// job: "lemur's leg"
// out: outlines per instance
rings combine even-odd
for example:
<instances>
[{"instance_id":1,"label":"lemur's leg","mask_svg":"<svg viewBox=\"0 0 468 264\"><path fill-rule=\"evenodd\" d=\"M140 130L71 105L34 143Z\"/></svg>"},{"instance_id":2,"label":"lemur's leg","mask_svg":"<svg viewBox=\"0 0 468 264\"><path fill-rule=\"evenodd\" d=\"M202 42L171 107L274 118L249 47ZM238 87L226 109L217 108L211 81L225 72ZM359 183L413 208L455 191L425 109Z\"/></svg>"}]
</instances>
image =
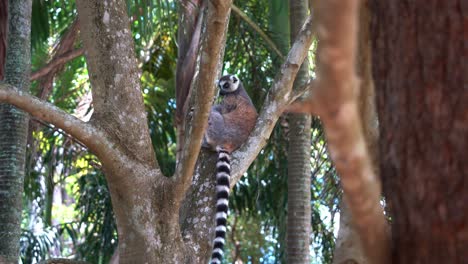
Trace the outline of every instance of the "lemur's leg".
<instances>
[{"instance_id":1,"label":"lemur's leg","mask_svg":"<svg viewBox=\"0 0 468 264\"><path fill-rule=\"evenodd\" d=\"M204 137L203 142L203 147L210 148L216 151L216 147L223 144L224 137L223 134L225 129L224 126L224 120L223 116L219 112L212 110L209 117L207 130Z\"/></svg>"}]
</instances>

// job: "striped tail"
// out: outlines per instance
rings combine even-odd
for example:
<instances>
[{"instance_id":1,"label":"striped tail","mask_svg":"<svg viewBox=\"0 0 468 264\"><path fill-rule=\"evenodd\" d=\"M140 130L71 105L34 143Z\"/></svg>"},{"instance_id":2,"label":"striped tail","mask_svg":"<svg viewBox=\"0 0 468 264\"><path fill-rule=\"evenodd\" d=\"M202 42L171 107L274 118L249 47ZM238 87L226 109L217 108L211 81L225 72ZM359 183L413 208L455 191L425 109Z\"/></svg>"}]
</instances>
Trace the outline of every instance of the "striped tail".
<instances>
[{"instance_id":1,"label":"striped tail","mask_svg":"<svg viewBox=\"0 0 468 264\"><path fill-rule=\"evenodd\" d=\"M213 248L211 260L211 264L221 264L224 253L223 249L224 249L226 233L227 223L228 204L228 200L230 188L230 154L226 151L222 149L218 149L218 160L216 165L217 169L216 174L216 201L217 199L216 208L216 233L213 245Z\"/></svg>"}]
</instances>

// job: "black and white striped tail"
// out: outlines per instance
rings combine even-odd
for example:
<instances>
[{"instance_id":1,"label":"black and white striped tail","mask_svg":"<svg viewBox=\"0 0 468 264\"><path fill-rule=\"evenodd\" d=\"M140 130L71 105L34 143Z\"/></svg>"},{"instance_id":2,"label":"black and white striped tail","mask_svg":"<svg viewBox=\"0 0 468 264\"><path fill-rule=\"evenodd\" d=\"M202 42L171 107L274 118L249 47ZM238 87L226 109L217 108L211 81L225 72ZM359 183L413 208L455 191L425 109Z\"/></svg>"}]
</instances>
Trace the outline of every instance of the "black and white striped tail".
<instances>
[{"instance_id":1,"label":"black and white striped tail","mask_svg":"<svg viewBox=\"0 0 468 264\"><path fill-rule=\"evenodd\" d=\"M230 154L222 149L218 149L218 160L216 166L217 167L216 174L216 229L211 260L211 264L221 264L222 259L224 254L224 249L226 233L227 224L228 202L230 188Z\"/></svg>"}]
</instances>

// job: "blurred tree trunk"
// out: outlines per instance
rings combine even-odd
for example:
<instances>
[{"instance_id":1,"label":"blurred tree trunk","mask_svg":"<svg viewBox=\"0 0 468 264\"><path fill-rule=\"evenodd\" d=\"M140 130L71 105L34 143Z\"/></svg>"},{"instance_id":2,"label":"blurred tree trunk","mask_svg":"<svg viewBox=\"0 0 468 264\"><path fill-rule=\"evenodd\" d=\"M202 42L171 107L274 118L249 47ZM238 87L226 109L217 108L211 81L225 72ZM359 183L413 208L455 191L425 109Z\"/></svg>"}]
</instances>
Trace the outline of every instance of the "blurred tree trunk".
<instances>
[{"instance_id":1,"label":"blurred tree trunk","mask_svg":"<svg viewBox=\"0 0 468 264\"><path fill-rule=\"evenodd\" d=\"M369 32L370 26L370 17L368 1L361 1L358 42L357 65L356 64L357 73L360 79L359 111L361 116L363 133L371 158L373 167L377 176L378 152L377 146L378 138L378 126L377 113L375 107L375 94L373 82L371 74L371 49ZM334 252L333 264L350 263L355 263L364 264L368 262L362 248L361 242L356 230L352 223L352 216L343 198L340 204L340 226Z\"/></svg>"},{"instance_id":2,"label":"blurred tree trunk","mask_svg":"<svg viewBox=\"0 0 468 264\"><path fill-rule=\"evenodd\" d=\"M339 227L338 236L336 240L335 249L333 255L333 264L367 264L368 262L363 251L359 235L353 225L351 213L348 208L344 200L340 201L340 220Z\"/></svg>"},{"instance_id":3,"label":"blurred tree trunk","mask_svg":"<svg viewBox=\"0 0 468 264\"><path fill-rule=\"evenodd\" d=\"M468 259L468 165L466 152L468 148L468 77L466 39L468 6L464 0L436 1L380 1L372 0L371 4L372 22L371 28L373 51L373 75L375 82L380 131L380 145L381 171L385 196L389 205L392 219L392 263L465 263Z\"/></svg>"},{"instance_id":4,"label":"blurred tree trunk","mask_svg":"<svg viewBox=\"0 0 468 264\"><path fill-rule=\"evenodd\" d=\"M289 114L289 125L290 129L289 134L288 165L288 195L287 252L287 262L291 263L306 264L310 263L310 252L309 247L310 243L311 223L311 167L310 162L311 140L311 116L307 114ZM308 8L308 2L304 0L289 0L290 10L291 40L294 40L302 25L307 16ZM299 87L308 81L308 71L309 66L306 59L300 69L294 83L294 88Z\"/></svg>"},{"instance_id":5,"label":"blurred tree trunk","mask_svg":"<svg viewBox=\"0 0 468 264\"><path fill-rule=\"evenodd\" d=\"M21 231L20 227L22 211L22 198L24 177L26 145L28 124L29 117L26 113L13 106L1 103L0 106L0 263L17 263L19 255L19 240ZM5 82L17 87L22 91L28 93L30 84L29 82L30 66L30 45L31 11L32 4L31 0L9 2L8 41L8 48L6 53L5 74Z\"/></svg>"}]
</instances>

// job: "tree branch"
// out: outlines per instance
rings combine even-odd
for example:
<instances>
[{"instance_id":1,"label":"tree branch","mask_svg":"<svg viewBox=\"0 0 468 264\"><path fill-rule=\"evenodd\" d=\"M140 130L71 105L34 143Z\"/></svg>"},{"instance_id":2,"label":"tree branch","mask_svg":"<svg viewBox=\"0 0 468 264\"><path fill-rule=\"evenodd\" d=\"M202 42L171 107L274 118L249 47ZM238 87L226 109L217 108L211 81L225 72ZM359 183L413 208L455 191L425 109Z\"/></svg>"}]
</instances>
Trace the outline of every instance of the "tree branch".
<instances>
[{"instance_id":1,"label":"tree branch","mask_svg":"<svg viewBox=\"0 0 468 264\"><path fill-rule=\"evenodd\" d=\"M195 78L194 85L191 92L189 107L194 106L193 116L186 117L186 130L184 144L179 161L176 168L176 175L175 180L180 182L177 187L180 194L177 198L179 202L183 199L184 195L191 183L195 166L201 146L203 136L207 126L207 122L215 92L215 80L219 73L221 63L224 52L224 47L230 11L231 1L218 0L208 2L206 26L205 30L206 34L203 39L202 46L200 53L200 60L199 71Z\"/></svg>"},{"instance_id":2,"label":"tree branch","mask_svg":"<svg viewBox=\"0 0 468 264\"><path fill-rule=\"evenodd\" d=\"M195 2L189 1L184 2L180 2L179 26L177 39L179 44L176 71L176 122L178 134L177 141L181 143L178 147L182 148L183 144L181 140L185 132L183 124L184 113L186 113L186 100L189 94L197 63L197 57L201 42L201 31L204 19L203 17L205 6L204 1L199 1Z\"/></svg>"},{"instance_id":3,"label":"tree branch","mask_svg":"<svg viewBox=\"0 0 468 264\"><path fill-rule=\"evenodd\" d=\"M357 39L359 0L335 0L325 1L316 1L317 24L319 41L318 52L318 63L316 84L318 88L314 96L302 103L294 105L291 110L313 113L321 117L326 134L331 157L340 176L341 182L352 217L362 240L364 249L369 258L370 263L388 263L389 257L389 238L382 208L380 204L381 190L380 182L374 173L364 139L358 107L358 96L359 82L355 72Z\"/></svg>"},{"instance_id":4,"label":"tree branch","mask_svg":"<svg viewBox=\"0 0 468 264\"><path fill-rule=\"evenodd\" d=\"M287 57L275 79L275 80L267 96L254 129L246 143L237 151L233 153L232 172L233 172L231 186L234 186L245 172L261 150L266 144L269 137L274 127L276 122L284 110L290 103L301 95L301 92L292 93L292 87L297 73L300 67L307 55L313 39L313 29L312 16L309 15L291 48ZM303 86L302 92L304 92L309 88L310 82Z\"/></svg>"},{"instance_id":5,"label":"tree branch","mask_svg":"<svg viewBox=\"0 0 468 264\"><path fill-rule=\"evenodd\" d=\"M47 75L57 67L57 66L62 65L67 62L74 59L75 58L81 56L84 52L84 48L80 48L78 49L72 50L66 53L55 58L50 62L46 65L37 71L33 72L30 77L30 81L36 80L42 77Z\"/></svg>"},{"instance_id":6,"label":"tree branch","mask_svg":"<svg viewBox=\"0 0 468 264\"><path fill-rule=\"evenodd\" d=\"M10 85L4 83L0 83L0 102L9 103L29 113L33 116L56 126L77 139L84 144L95 154L100 158L103 162L117 156L116 151L113 147L113 143L109 141L102 131L99 130L89 123L84 122L53 105L37 98Z\"/></svg>"}]
</instances>

